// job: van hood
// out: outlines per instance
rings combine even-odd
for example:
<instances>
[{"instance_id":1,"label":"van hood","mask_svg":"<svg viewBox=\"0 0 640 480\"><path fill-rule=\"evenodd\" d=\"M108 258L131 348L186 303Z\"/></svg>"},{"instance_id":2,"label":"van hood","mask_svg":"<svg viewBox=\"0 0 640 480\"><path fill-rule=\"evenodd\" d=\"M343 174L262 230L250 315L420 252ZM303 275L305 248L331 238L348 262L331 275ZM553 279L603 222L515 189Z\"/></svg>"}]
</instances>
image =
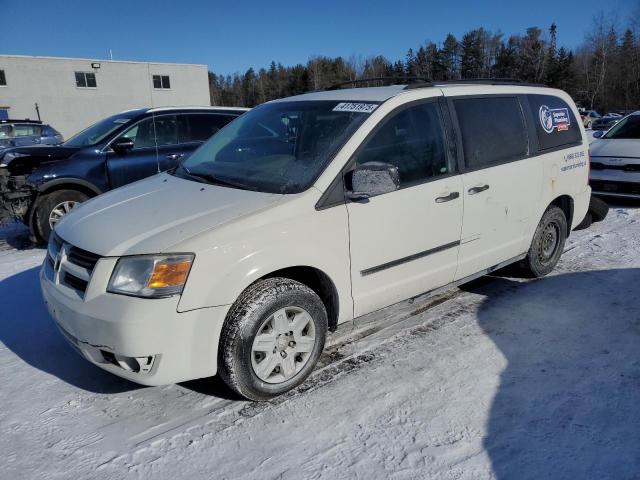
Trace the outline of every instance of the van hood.
<instances>
[{"instance_id":1,"label":"van hood","mask_svg":"<svg viewBox=\"0 0 640 480\"><path fill-rule=\"evenodd\" d=\"M249 191L206 184L180 178L164 173L128 185L99 196L77 207L63 218L56 226L55 231L65 241L84 250L103 256L114 256L159 253L199 233L268 207L282 199L283 195Z\"/></svg>"},{"instance_id":2,"label":"van hood","mask_svg":"<svg viewBox=\"0 0 640 480\"><path fill-rule=\"evenodd\" d=\"M640 158L640 140L634 139L597 139L590 144L590 153L592 157L617 157Z\"/></svg>"}]
</instances>

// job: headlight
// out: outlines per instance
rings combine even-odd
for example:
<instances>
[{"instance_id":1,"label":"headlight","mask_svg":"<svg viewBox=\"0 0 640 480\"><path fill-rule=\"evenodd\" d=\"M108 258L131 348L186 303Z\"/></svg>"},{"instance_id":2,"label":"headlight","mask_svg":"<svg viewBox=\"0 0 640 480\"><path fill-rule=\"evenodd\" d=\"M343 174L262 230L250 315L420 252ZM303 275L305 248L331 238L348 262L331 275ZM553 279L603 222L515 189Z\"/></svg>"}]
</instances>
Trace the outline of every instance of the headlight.
<instances>
[{"instance_id":1,"label":"headlight","mask_svg":"<svg viewBox=\"0 0 640 480\"><path fill-rule=\"evenodd\" d=\"M182 293L186 281L194 258L194 254L176 254L172 255L144 255L119 258L108 285L107 292L149 298L157 298L166 297Z\"/></svg>"}]
</instances>

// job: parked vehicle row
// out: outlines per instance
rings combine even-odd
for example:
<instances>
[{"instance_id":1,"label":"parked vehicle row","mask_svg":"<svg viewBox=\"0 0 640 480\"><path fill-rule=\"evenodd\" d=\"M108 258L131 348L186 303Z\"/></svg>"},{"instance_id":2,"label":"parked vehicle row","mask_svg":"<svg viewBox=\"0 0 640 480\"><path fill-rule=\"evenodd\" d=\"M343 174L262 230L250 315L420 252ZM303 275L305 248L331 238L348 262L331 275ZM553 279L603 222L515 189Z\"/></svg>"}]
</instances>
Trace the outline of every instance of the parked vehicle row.
<instances>
[{"instance_id":1,"label":"parked vehicle row","mask_svg":"<svg viewBox=\"0 0 640 480\"><path fill-rule=\"evenodd\" d=\"M88 360L107 371L145 385L159 385L220 374L232 389L249 399L265 400L299 385L310 374L323 349L327 332L340 324L402 300L451 284L459 284L517 261L533 276L547 275L559 261L567 235L584 219L589 205L588 144L573 100L563 91L532 86L477 83L463 85L425 83L316 92L262 104L233 121L172 170L103 194L77 207L57 222L40 275L46 305L65 338ZM95 163L107 171L107 178L119 178L117 165L128 160L117 149L136 147L135 134L125 135L134 119L117 116L84 137L102 157Z\"/></svg>"},{"instance_id":2,"label":"parked vehicle row","mask_svg":"<svg viewBox=\"0 0 640 480\"><path fill-rule=\"evenodd\" d=\"M605 131L609 129L621 120L623 117L622 115L615 113L608 113L599 118L595 119L592 123L591 128L596 131Z\"/></svg>"},{"instance_id":3,"label":"parked vehicle row","mask_svg":"<svg viewBox=\"0 0 640 480\"><path fill-rule=\"evenodd\" d=\"M601 117L601 115L597 112L593 110L589 111L584 111L581 115L582 120L583 124L584 127L589 129L592 128L594 121L595 121Z\"/></svg>"},{"instance_id":4,"label":"parked vehicle row","mask_svg":"<svg viewBox=\"0 0 640 480\"><path fill-rule=\"evenodd\" d=\"M5 149L22 146L39 145L56 145L63 142L63 138L61 134L51 126L38 121L26 119L21 120L15 119L2 119L0 122L0 156Z\"/></svg>"},{"instance_id":5,"label":"parked vehicle row","mask_svg":"<svg viewBox=\"0 0 640 480\"><path fill-rule=\"evenodd\" d=\"M20 220L29 225L35 237L45 243L55 224L76 205L99 194L157 173L174 168L214 133L247 110L241 108L199 107L195 108L160 108L129 110L100 121L69 139L61 145L51 146L36 145L9 149L0 154L0 221Z\"/></svg>"}]
</instances>

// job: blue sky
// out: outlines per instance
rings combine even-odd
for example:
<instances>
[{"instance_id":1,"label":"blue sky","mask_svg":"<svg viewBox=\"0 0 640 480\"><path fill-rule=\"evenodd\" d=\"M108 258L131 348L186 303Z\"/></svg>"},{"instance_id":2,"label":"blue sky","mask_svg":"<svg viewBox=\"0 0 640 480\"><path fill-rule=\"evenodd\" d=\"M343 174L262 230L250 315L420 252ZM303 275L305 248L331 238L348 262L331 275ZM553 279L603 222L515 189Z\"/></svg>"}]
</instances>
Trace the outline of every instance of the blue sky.
<instances>
[{"instance_id":1,"label":"blue sky","mask_svg":"<svg viewBox=\"0 0 640 480\"><path fill-rule=\"evenodd\" d=\"M545 29L554 21L559 27L559 44L572 47L580 43L591 26L593 16L603 11L617 19L624 27L639 0L556 0L504 1L500 0L410 1L406 0L366 1L244 0L228 1L153 0L64 0L0 0L0 54L13 54L80 57L106 59L111 48L115 60L135 60L208 64L210 69L219 73L231 73L253 67L267 66L273 60L288 65L306 62L311 55L345 56L383 54L391 60L403 58L408 48L417 46L427 40L441 42L449 31L459 37L466 31L480 26L507 34L524 32L528 26L538 26Z\"/></svg>"}]
</instances>

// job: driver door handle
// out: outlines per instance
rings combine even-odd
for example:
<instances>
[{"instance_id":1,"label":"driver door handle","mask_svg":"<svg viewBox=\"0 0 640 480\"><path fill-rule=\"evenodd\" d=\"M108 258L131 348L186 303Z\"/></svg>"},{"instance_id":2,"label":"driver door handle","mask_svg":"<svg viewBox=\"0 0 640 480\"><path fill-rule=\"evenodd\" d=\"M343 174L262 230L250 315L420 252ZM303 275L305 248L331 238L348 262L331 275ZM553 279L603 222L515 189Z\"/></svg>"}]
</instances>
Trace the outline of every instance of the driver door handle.
<instances>
[{"instance_id":1,"label":"driver door handle","mask_svg":"<svg viewBox=\"0 0 640 480\"><path fill-rule=\"evenodd\" d=\"M435 200L436 203L444 203L459 198L460 195L459 192L453 192L446 196L438 197Z\"/></svg>"},{"instance_id":2,"label":"driver door handle","mask_svg":"<svg viewBox=\"0 0 640 480\"><path fill-rule=\"evenodd\" d=\"M183 157L185 155L181 153L174 153L172 154L167 154L166 157L169 160L177 160Z\"/></svg>"},{"instance_id":3,"label":"driver door handle","mask_svg":"<svg viewBox=\"0 0 640 480\"><path fill-rule=\"evenodd\" d=\"M485 184L485 185L473 187L468 190L468 194L471 195L477 194L487 190L491 187L490 186Z\"/></svg>"}]
</instances>

